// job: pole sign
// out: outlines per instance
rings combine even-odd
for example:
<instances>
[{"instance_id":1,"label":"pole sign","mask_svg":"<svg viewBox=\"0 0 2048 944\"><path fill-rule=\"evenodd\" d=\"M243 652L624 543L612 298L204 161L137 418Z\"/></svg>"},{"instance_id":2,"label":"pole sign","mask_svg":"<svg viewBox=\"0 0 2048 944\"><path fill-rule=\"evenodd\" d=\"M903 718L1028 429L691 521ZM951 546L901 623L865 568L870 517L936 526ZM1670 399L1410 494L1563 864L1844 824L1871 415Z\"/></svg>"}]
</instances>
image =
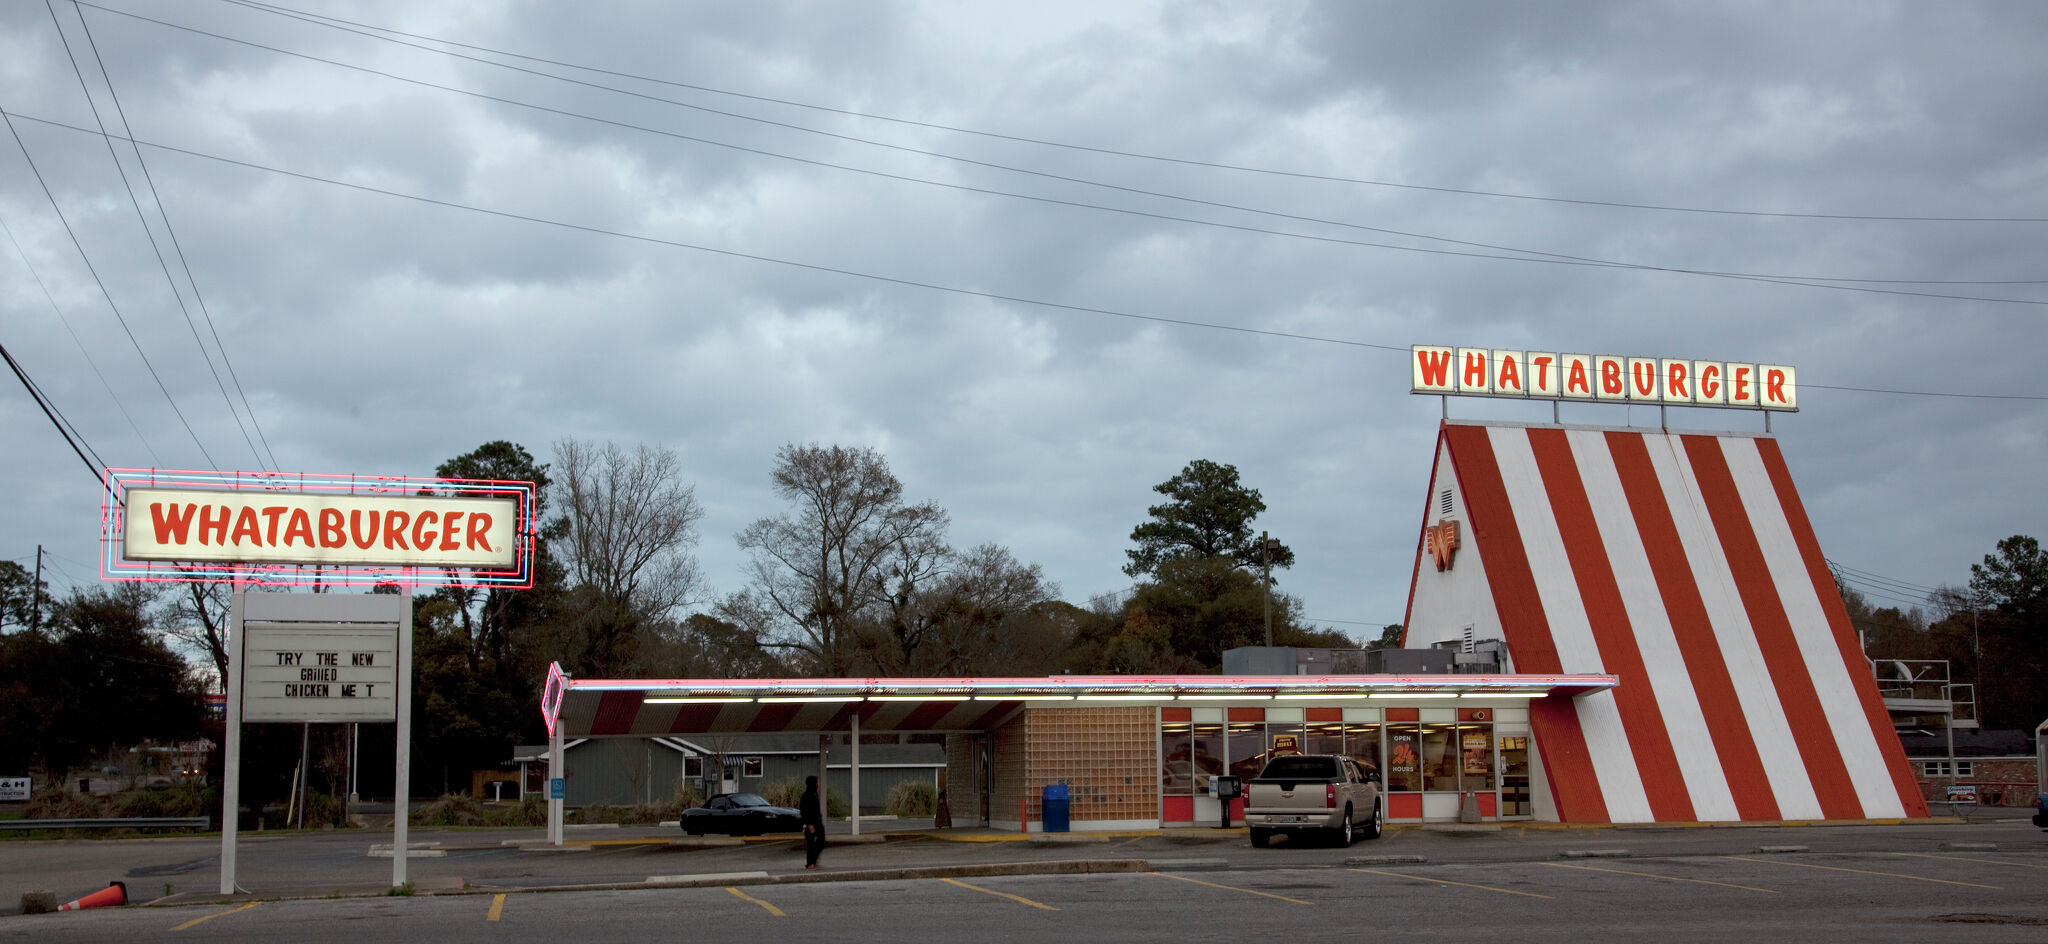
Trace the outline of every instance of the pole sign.
<instances>
[{"instance_id":1,"label":"pole sign","mask_svg":"<svg viewBox=\"0 0 2048 944\"><path fill-rule=\"evenodd\" d=\"M230 582L273 585L443 585L513 589L532 586L536 491L532 482L412 477L108 469L102 519L102 576L108 579Z\"/></svg>"},{"instance_id":2,"label":"pole sign","mask_svg":"<svg viewBox=\"0 0 2048 944\"><path fill-rule=\"evenodd\" d=\"M1792 366L1738 362L1426 346L1411 346L1412 394L1613 402L1794 412L1798 410L1796 371Z\"/></svg>"},{"instance_id":3,"label":"pole sign","mask_svg":"<svg viewBox=\"0 0 2048 944\"><path fill-rule=\"evenodd\" d=\"M243 722L333 722L388 723L396 721L398 698L397 625L250 623L245 624Z\"/></svg>"},{"instance_id":4,"label":"pole sign","mask_svg":"<svg viewBox=\"0 0 2048 944\"><path fill-rule=\"evenodd\" d=\"M31 780L27 777L0 777L0 802L25 802L31 798Z\"/></svg>"}]
</instances>

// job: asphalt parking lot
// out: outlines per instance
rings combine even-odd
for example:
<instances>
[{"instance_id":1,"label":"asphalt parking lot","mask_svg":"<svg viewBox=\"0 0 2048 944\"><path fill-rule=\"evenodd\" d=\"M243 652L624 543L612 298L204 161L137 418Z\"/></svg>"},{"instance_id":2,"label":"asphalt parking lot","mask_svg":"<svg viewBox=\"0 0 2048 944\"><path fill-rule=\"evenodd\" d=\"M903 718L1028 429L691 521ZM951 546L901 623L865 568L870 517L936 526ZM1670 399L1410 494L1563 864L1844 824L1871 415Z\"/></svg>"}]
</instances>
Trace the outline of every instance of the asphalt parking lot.
<instances>
[{"instance_id":1,"label":"asphalt parking lot","mask_svg":"<svg viewBox=\"0 0 2048 944\"><path fill-rule=\"evenodd\" d=\"M806 872L793 837L684 839L675 829L575 829L564 847L537 845L535 831L418 831L408 865L414 897L390 899L389 835L360 831L261 835L239 847L245 892L218 894L218 837L13 843L0 867L11 905L21 882L49 882L64 901L120 878L133 890L129 907L0 918L0 939L98 941L182 931L217 940L262 940L340 918L354 936L386 929L416 939L493 939L505 930L583 927L616 939L672 939L674 916L785 931L816 940L889 940L908 921L927 932L972 934L994 921L1021 940L1086 931L1099 939L1154 940L1384 920L1386 914L1416 908L1452 916L1471 933L1500 931L1542 941L1597 926L1609 940L1720 940L1762 925L1770 940L1921 940L2039 940L2048 918L2037 889L2048 866L2048 835L2021 819L1714 827L1406 827L1352 846L1282 842L1255 851L1242 830L1183 829L1025 837L982 830L885 829L859 838L836 833L819 872Z\"/></svg>"},{"instance_id":2,"label":"asphalt parking lot","mask_svg":"<svg viewBox=\"0 0 2048 944\"><path fill-rule=\"evenodd\" d=\"M1278 842L1270 849L1252 850L1242 829L1196 828L1024 835L987 829L934 830L916 821L863 822L863 836L835 822L821 872L805 873L796 837L685 837L673 826L570 829L563 847L549 846L542 830L412 830L406 873L416 894L473 894L585 888L681 887L696 884L765 884L886 879L905 876L1143 871L1251 871L1282 868L1400 868L1542 863L1546 873L1559 867L1608 868L1611 863L1702 856L1760 858L1739 867L1744 871L1782 869L1797 856L1858 855L1975 857L2048 855L2048 836L2015 811L2005 816L1973 815L1903 823L1749 826L1560 827L1544 825L1396 826L1379 840L1351 845ZM391 889L392 860L388 830L244 833L237 847L239 892L219 893L219 837L13 841L0 868L0 912L19 913L23 892L48 889L62 903L118 880L126 883L131 903L165 905L203 901L380 895Z\"/></svg>"}]
</instances>

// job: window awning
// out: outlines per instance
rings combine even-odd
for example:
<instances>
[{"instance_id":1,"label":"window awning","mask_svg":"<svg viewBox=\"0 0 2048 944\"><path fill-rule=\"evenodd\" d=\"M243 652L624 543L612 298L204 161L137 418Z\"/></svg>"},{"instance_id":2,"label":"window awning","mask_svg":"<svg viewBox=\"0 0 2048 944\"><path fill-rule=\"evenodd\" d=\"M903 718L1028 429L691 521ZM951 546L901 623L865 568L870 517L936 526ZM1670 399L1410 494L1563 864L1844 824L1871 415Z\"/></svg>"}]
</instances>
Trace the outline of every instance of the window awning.
<instances>
[{"instance_id":1,"label":"window awning","mask_svg":"<svg viewBox=\"0 0 2048 944\"><path fill-rule=\"evenodd\" d=\"M1076 676L984 678L601 679L573 679L551 664L541 708L550 733L565 737L848 730L856 717L861 731L985 731L1001 725L1026 707L1327 705L1390 706L1451 705L1481 701L1568 697L1616 687L1617 677L1610 675Z\"/></svg>"}]
</instances>

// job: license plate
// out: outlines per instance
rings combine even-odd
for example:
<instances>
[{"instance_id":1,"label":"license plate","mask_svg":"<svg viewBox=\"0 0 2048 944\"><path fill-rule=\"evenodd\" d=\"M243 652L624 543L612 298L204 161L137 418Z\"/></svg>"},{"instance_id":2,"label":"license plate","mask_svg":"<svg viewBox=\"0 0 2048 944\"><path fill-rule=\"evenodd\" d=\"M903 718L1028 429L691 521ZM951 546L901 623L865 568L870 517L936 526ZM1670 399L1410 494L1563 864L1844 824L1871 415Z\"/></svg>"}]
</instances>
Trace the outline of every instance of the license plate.
<instances>
[{"instance_id":1,"label":"license plate","mask_svg":"<svg viewBox=\"0 0 2048 944\"><path fill-rule=\"evenodd\" d=\"M1273 821L1277 823L1292 824L1299 824L1305 822L1305 817L1296 815L1285 815L1273 817Z\"/></svg>"}]
</instances>

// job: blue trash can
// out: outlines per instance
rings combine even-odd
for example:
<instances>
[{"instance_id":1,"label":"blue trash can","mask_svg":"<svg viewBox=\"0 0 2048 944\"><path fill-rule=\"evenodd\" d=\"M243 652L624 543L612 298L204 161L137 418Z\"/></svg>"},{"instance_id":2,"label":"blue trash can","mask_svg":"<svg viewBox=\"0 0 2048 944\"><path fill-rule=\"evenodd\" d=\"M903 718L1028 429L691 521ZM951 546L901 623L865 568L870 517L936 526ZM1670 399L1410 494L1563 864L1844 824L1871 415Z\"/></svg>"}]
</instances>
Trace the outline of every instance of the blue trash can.
<instances>
[{"instance_id":1,"label":"blue trash can","mask_svg":"<svg viewBox=\"0 0 2048 944\"><path fill-rule=\"evenodd\" d=\"M1070 801L1068 787L1063 784L1051 784L1044 787L1042 797L1042 830L1049 833L1056 832L1063 833L1070 831Z\"/></svg>"}]
</instances>

